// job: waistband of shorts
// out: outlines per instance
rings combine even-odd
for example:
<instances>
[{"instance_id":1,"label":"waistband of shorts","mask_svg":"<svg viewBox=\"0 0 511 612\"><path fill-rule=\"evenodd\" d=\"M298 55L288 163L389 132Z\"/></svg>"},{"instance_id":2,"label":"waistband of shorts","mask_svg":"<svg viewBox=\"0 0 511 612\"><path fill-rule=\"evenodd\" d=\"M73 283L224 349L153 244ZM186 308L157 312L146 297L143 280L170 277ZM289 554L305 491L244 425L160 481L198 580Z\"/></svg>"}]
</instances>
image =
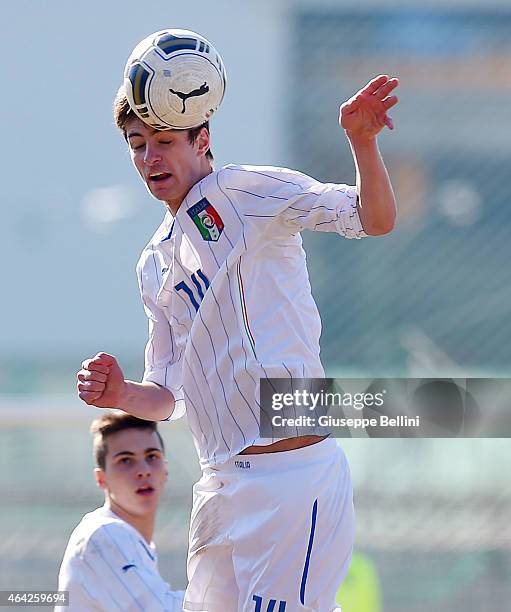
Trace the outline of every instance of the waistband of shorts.
<instances>
[{"instance_id":1,"label":"waistband of shorts","mask_svg":"<svg viewBox=\"0 0 511 612\"><path fill-rule=\"evenodd\" d=\"M319 442L305 447L292 450L270 453L238 455L229 459L224 463L215 465L214 467L205 468L203 473L238 473L246 470L252 472L256 471L259 473L267 471L272 472L282 469L290 465L305 464L312 461L319 461L330 458L336 451L341 449L334 438L327 438Z\"/></svg>"}]
</instances>

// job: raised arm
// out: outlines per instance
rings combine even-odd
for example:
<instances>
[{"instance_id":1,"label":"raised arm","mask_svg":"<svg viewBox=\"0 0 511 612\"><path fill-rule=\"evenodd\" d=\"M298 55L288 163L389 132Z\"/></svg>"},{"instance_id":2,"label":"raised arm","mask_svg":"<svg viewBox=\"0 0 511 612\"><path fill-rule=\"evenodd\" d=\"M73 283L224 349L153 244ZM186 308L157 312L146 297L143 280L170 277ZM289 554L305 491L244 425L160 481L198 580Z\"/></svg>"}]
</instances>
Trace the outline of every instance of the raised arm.
<instances>
[{"instance_id":1,"label":"raised arm","mask_svg":"<svg viewBox=\"0 0 511 612\"><path fill-rule=\"evenodd\" d=\"M398 103L396 95L388 95L398 86L398 79L382 75L375 78L340 107L339 125L345 129L350 144L356 168L359 199L359 216L365 232L371 235L381 235L390 232L394 227L396 212L395 198L389 176L379 150L376 137L385 126L393 129L393 122L386 112Z\"/></svg>"}]
</instances>

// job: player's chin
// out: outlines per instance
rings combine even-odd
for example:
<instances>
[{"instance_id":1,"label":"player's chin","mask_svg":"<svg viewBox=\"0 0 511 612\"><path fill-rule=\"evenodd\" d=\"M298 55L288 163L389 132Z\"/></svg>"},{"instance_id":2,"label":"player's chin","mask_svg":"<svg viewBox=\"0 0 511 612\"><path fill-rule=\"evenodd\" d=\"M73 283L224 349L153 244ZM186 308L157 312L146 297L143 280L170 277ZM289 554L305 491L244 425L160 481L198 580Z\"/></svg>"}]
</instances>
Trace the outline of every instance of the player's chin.
<instances>
[{"instance_id":1,"label":"player's chin","mask_svg":"<svg viewBox=\"0 0 511 612\"><path fill-rule=\"evenodd\" d=\"M175 190L167 190L160 189L156 190L149 190L152 196L153 197L161 202L169 202L173 201L177 199Z\"/></svg>"}]
</instances>

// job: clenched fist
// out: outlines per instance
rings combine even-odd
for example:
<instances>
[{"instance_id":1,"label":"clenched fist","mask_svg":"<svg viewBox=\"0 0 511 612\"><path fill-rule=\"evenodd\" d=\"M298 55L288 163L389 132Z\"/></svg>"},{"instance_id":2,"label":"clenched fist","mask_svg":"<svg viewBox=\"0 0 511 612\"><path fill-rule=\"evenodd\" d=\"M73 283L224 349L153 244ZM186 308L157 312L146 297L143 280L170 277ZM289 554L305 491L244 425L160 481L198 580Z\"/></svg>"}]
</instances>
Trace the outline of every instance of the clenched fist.
<instances>
[{"instance_id":1,"label":"clenched fist","mask_svg":"<svg viewBox=\"0 0 511 612\"><path fill-rule=\"evenodd\" d=\"M82 368L77 374L77 388L79 397L86 403L101 408L119 408L125 389L125 382L124 375L115 357L106 353L100 352L90 359L85 360L82 364Z\"/></svg>"}]
</instances>

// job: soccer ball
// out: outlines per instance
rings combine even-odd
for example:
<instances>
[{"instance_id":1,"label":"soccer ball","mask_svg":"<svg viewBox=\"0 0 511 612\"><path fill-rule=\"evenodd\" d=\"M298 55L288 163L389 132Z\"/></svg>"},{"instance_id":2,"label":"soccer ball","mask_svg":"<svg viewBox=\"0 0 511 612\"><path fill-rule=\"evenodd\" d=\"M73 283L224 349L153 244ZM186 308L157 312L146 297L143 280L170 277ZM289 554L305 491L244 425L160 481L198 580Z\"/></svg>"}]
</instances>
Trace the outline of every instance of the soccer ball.
<instances>
[{"instance_id":1,"label":"soccer ball","mask_svg":"<svg viewBox=\"0 0 511 612\"><path fill-rule=\"evenodd\" d=\"M210 43L203 37L193 31L178 29L169 29L153 33L140 42L133 50L126 64L124 75L124 83L127 99L134 113L147 124L157 130L194 128L209 120L222 101L226 83L225 69L221 57Z\"/></svg>"}]
</instances>

